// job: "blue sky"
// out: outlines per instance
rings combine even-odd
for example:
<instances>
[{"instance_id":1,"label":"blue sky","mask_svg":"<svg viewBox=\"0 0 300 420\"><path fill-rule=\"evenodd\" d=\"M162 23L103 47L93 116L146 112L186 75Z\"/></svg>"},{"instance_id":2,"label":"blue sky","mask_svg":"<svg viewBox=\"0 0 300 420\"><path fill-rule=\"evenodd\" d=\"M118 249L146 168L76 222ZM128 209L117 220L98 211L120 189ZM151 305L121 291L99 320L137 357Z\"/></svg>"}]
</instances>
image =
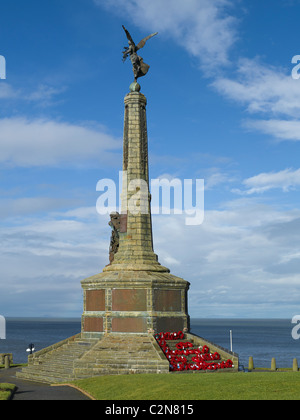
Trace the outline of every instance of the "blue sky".
<instances>
[{"instance_id":1,"label":"blue sky","mask_svg":"<svg viewBox=\"0 0 300 420\"><path fill-rule=\"evenodd\" d=\"M205 179L205 219L201 226L187 226L181 215L153 215L154 246L160 262L191 283L189 295L189 312L192 317L291 318L299 312L300 292L300 207L299 198L300 176L299 156L300 140L300 81L292 78L292 57L300 54L298 27L300 0L184 0L42 0L12 0L1 5L0 26L0 54L6 58L6 80L0 80L0 220L1 224L0 283L0 314L6 316L80 316L82 312L82 294L80 280L101 271L108 261L110 231L107 218L96 213L97 183L100 179L111 178L117 181L122 162L123 99L133 78L130 62L122 63L122 51L127 42L122 25L127 27L136 42L150 33L158 31L158 35L147 43L141 54L152 67L140 83L148 101L147 111L151 178Z\"/></svg>"}]
</instances>

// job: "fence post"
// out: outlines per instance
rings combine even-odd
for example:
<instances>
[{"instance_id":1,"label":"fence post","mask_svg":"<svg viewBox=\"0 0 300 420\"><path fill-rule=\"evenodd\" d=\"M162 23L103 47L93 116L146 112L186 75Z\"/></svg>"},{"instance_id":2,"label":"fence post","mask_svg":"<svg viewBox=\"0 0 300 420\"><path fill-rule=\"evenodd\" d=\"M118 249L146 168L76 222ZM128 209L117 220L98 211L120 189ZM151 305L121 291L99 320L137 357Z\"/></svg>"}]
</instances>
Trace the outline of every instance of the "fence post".
<instances>
[{"instance_id":1,"label":"fence post","mask_svg":"<svg viewBox=\"0 0 300 420\"><path fill-rule=\"evenodd\" d=\"M9 369L10 367L10 357L9 355L5 355L4 358L4 367L5 369Z\"/></svg>"},{"instance_id":2,"label":"fence post","mask_svg":"<svg viewBox=\"0 0 300 420\"><path fill-rule=\"evenodd\" d=\"M272 371L276 371L276 362L275 358L272 358L271 363L271 369Z\"/></svg>"},{"instance_id":3,"label":"fence post","mask_svg":"<svg viewBox=\"0 0 300 420\"><path fill-rule=\"evenodd\" d=\"M249 357L248 370L254 370L254 364L253 357L251 356Z\"/></svg>"},{"instance_id":4,"label":"fence post","mask_svg":"<svg viewBox=\"0 0 300 420\"><path fill-rule=\"evenodd\" d=\"M293 361L293 370L294 372L298 372L298 363L296 358L294 358Z\"/></svg>"}]
</instances>

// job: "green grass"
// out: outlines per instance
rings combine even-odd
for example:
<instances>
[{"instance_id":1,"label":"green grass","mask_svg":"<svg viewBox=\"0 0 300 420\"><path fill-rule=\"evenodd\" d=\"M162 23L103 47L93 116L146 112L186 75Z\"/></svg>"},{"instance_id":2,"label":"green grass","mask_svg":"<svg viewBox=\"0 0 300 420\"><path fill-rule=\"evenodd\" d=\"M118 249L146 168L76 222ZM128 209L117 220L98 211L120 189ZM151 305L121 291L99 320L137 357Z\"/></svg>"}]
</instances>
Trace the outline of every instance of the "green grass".
<instances>
[{"instance_id":1,"label":"green grass","mask_svg":"<svg viewBox=\"0 0 300 420\"><path fill-rule=\"evenodd\" d=\"M0 383L0 400L8 400L10 397L15 388L15 385L11 384Z\"/></svg>"},{"instance_id":2,"label":"green grass","mask_svg":"<svg viewBox=\"0 0 300 420\"><path fill-rule=\"evenodd\" d=\"M288 372L214 373L178 374L161 374L106 376L80 380L73 382L77 386L91 395L97 400L219 400L300 400L300 373L290 371Z\"/></svg>"}]
</instances>

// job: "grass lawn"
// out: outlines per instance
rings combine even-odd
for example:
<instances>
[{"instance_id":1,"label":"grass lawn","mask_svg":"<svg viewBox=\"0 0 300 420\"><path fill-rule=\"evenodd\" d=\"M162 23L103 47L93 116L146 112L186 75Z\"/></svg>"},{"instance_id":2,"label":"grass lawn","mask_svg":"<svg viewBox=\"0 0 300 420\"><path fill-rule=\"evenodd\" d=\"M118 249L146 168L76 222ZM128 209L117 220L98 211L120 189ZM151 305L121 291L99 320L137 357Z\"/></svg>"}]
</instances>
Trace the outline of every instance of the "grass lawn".
<instances>
[{"instance_id":1,"label":"grass lawn","mask_svg":"<svg viewBox=\"0 0 300 420\"><path fill-rule=\"evenodd\" d=\"M73 382L77 386L90 394L97 400L209 400L300 400L300 373L290 371L288 372L214 373L182 374L159 374L106 376L80 380Z\"/></svg>"},{"instance_id":2,"label":"grass lawn","mask_svg":"<svg viewBox=\"0 0 300 420\"><path fill-rule=\"evenodd\" d=\"M0 382L0 400L8 400L10 397L12 392L15 388L15 385L9 384L4 384L6 383L1 384Z\"/></svg>"}]
</instances>

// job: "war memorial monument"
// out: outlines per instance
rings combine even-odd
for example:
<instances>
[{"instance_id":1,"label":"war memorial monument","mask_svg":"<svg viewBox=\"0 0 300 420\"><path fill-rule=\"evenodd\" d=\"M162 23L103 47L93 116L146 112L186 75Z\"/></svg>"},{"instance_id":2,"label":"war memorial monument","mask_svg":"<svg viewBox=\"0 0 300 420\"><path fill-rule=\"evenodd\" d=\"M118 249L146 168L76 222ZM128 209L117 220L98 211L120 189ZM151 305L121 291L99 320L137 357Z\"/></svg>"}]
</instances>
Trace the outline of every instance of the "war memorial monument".
<instances>
[{"instance_id":1,"label":"war memorial monument","mask_svg":"<svg viewBox=\"0 0 300 420\"><path fill-rule=\"evenodd\" d=\"M188 292L190 284L185 280L170 273L169 269L161 265L154 251L153 242L151 212L151 195L149 189L148 142L146 108L147 98L142 94L138 79L146 75L150 67L137 53L156 33L149 35L136 45L127 29L123 26L129 45L123 52L123 62L128 56L132 64L134 79L124 100L123 171L126 175L121 192L121 213L112 213L110 222L112 233L108 265L104 267L102 272L81 281L84 296L81 329L79 334L29 356L28 365L16 375L25 379L51 383L65 382L74 379L110 374L153 373L164 373L190 370L202 372L224 369L238 370L238 356L202 338L190 333L190 321L188 313ZM139 196L138 204L133 210L130 205L132 196Z\"/></svg>"}]
</instances>

